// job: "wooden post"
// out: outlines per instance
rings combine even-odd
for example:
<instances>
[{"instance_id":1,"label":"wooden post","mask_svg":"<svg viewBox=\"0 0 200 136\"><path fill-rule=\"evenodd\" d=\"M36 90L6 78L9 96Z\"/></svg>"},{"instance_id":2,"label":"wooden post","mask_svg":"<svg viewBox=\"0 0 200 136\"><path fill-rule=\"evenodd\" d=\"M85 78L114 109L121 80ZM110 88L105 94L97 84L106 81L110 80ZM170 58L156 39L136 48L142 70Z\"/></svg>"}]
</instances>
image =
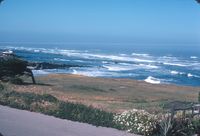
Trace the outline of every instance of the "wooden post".
<instances>
[{"instance_id":1,"label":"wooden post","mask_svg":"<svg viewBox=\"0 0 200 136\"><path fill-rule=\"evenodd\" d=\"M32 79L33 84L36 84L36 82L33 74L31 70L32 69L28 69L28 67L26 70L30 75Z\"/></svg>"},{"instance_id":2,"label":"wooden post","mask_svg":"<svg viewBox=\"0 0 200 136\"><path fill-rule=\"evenodd\" d=\"M183 110L183 117L184 119L186 115L185 114L185 110Z\"/></svg>"},{"instance_id":3,"label":"wooden post","mask_svg":"<svg viewBox=\"0 0 200 136\"><path fill-rule=\"evenodd\" d=\"M192 106L192 113L191 118L195 117L194 116L194 106Z\"/></svg>"},{"instance_id":4,"label":"wooden post","mask_svg":"<svg viewBox=\"0 0 200 136\"><path fill-rule=\"evenodd\" d=\"M174 106L171 110L171 120L173 120L175 112Z\"/></svg>"}]
</instances>

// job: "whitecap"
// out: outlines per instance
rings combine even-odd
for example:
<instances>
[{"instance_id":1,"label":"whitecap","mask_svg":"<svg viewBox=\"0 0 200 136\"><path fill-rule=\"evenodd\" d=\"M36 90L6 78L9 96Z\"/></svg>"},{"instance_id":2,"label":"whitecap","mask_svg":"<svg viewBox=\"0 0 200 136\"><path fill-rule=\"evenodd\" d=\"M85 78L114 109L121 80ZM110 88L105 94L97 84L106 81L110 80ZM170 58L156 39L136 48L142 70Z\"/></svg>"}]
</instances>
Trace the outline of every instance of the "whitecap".
<instances>
[{"instance_id":1,"label":"whitecap","mask_svg":"<svg viewBox=\"0 0 200 136\"><path fill-rule=\"evenodd\" d=\"M37 49L34 50L35 53L39 53L41 51Z\"/></svg>"},{"instance_id":2,"label":"whitecap","mask_svg":"<svg viewBox=\"0 0 200 136\"><path fill-rule=\"evenodd\" d=\"M154 65L146 64L139 64L139 66L143 67L141 68L152 69L158 69L159 67Z\"/></svg>"},{"instance_id":3,"label":"whitecap","mask_svg":"<svg viewBox=\"0 0 200 136\"><path fill-rule=\"evenodd\" d=\"M133 61L137 62L141 62L152 63L157 62L153 60L142 59L134 58Z\"/></svg>"},{"instance_id":4,"label":"whitecap","mask_svg":"<svg viewBox=\"0 0 200 136\"><path fill-rule=\"evenodd\" d=\"M155 84L160 84L161 83L160 79L152 77L153 76L148 76L150 77L147 77L144 81L148 83Z\"/></svg>"},{"instance_id":5,"label":"whitecap","mask_svg":"<svg viewBox=\"0 0 200 136\"><path fill-rule=\"evenodd\" d=\"M188 77L192 77L194 76L190 73L188 73L187 75Z\"/></svg>"},{"instance_id":6,"label":"whitecap","mask_svg":"<svg viewBox=\"0 0 200 136\"><path fill-rule=\"evenodd\" d=\"M50 74L50 72L48 72L45 70L32 70L33 74L36 75L43 75Z\"/></svg>"},{"instance_id":7,"label":"whitecap","mask_svg":"<svg viewBox=\"0 0 200 136\"><path fill-rule=\"evenodd\" d=\"M129 66L125 66L115 65L117 66L111 65L104 65L102 66L106 68L110 71L127 71L135 69L134 67Z\"/></svg>"},{"instance_id":8,"label":"whitecap","mask_svg":"<svg viewBox=\"0 0 200 136\"><path fill-rule=\"evenodd\" d=\"M188 73L187 76L189 78L193 77L198 78L200 78L200 76L191 74L192 73Z\"/></svg>"},{"instance_id":9,"label":"whitecap","mask_svg":"<svg viewBox=\"0 0 200 136\"><path fill-rule=\"evenodd\" d=\"M171 71L170 73L176 75L180 73L177 71Z\"/></svg>"},{"instance_id":10,"label":"whitecap","mask_svg":"<svg viewBox=\"0 0 200 136\"><path fill-rule=\"evenodd\" d=\"M128 71L138 69L158 69L159 67L154 65L148 64L137 64L123 63L117 63L119 64L114 64L110 65L112 64L108 65L110 64L106 65L104 65L102 66L110 71Z\"/></svg>"},{"instance_id":11,"label":"whitecap","mask_svg":"<svg viewBox=\"0 0 200 136\"><path fill-rule=\"evenodd\" d=\"M73 69L71 73L72 74L85 76L92 77L108 77L112 75L113 74L105 71L103 71L93 68L92 69L88 68L89 69Z\"/></svg>"},{"instance_id":12,"label":"whitecap","mask_svg":"<svg viewBox=\"0 0 200 136\"><path fill-rule=\"evenodd\" d=\"M54 58L55 61L71 61L69 60L58 58Z\"/></svg>"},{"instance_id":13,"label":"whitecap","mask_svg":"<svg viewBox=\"0 0 200 136\"><path fill-rule=\"evenodd\" d=\"M76 62L80 62L81 63L86 62L82 60L73 60Z\"/></svg>"},{"instance_id":14,"label":"whitecap","mask_svg":"<svg viewBox=\"0 0 200 136\"><path fill-rule=\"evenodd\" d=\"M110 62L106 61L102 61L103 64L108 64Z\"/></svg>"},{"instance_id":15,"label":"whitecap","mask_svg":"<svg viewBox=\"0 0 200 136\"><path fill-rule=\"evenodd\" d=\"M133 53L130 55L137 56L148 57L150 55L148 54L143 54L145 53L141 54L137 53Z\"/></svg>"},{"instance_id":16,"label":"whitecap","mask_svg":"<svg viewBox=\"0 0 200 136\"><path fill-rule=\"evenodd\" d=\"M186 67L188 65L177 63L164 62L163 64L165 65L178 66L182 67Z\"/></svg>"},{"instance_id":17,"label":"whitecap","mask_svg":"<svg viewBox=\"0 0 200 136\"><path fill-rule=\"evenodd\" d=\"M199 57L195 56L190 56L191 59L197 59Z\"/></svg>"}]
</instances>

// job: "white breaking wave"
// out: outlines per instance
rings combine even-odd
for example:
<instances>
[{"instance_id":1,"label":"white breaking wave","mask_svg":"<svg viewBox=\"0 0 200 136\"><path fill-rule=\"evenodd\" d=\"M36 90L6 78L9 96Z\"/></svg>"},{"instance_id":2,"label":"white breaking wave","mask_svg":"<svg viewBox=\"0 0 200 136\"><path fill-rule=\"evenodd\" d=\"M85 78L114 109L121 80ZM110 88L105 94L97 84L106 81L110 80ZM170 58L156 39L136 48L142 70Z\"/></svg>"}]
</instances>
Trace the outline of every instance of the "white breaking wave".
<instances>
[{"instance_id":1,"label":"white breaking wave","mask_svg":"<svg viewBox=\"0 0 200 136\"><path fill-rule=\"evenodd\" d=\"M176 66L185 67L189 65L176 63L165 62L162 64L167 65Z\"/></svg>"},{"instance_id":2,"label":"white breaking wave","mask_svg":"<svg viewBox=\"0 0 200 136\"><path fill-rule=\"evenodd\" d=\"M200 76L191 74L192 73L188 73L187 76L189 78L193 77L198 78L200 78Z\"/></svg>"},{"instance_id":3,"label":"white breaking wave","mask_svg":"<svg viewBox=\"0 0 200 136\"><path fill-rule=\"evenodd\" d=\"M55 61L70 61L70 60L58 58L54 58Z\"/></svg>"},{"instance_id":4,"label":"white breaking wave","mask_svg":"<svg viewBox=\"0 0 200 136\"><path fill-rule=\"evenodd\" d=\"M190 56L191 59L197 59L199 57L195 56Z\"/></svg>"},{"instance_id":5,"label":"white breaking wave","mask_svg":"<svg viewBox=\"0 0 200 136\"><path fill-rule=\"evenodd\" d=\"M200 62L198 57L194 55L189 57L176 57L171 55L161 56L154 56L147 54L138 53L126 54L112 54L99 52L99 51L95 52L80 50L73 50L61 49L53 48L55 49L42 48L38 48L16 47L2 47L1 45L0 49L11 50L15 51L20 50L31 52L36 54L43 53L47 53L43 56L55 54L56 58L52 58L56 61L69 61L73 63L81 63L85 62L85 66L87 64L92 67L78 68L73 69L75 70L70 69L60 70L37 70L33 71L35 75L41 75L53 73L69 73L95 77L136 77L143 75L147 77L144 81L154 84L158 84L168 82L167 78L165 80L164 76L175 79L180 80L177 78L185 78L189 80L197 78L200 78L200 76L198 73L200 69ZM155 75L153 74L160 75L164 75L162 79L158 79L147 75ZM174 67L171 71L171 66L178 66ZM137 76L134 74L142 74ZM174 81L169 81L170 83Z\"/></svg>"},{"instance_id":6,"label":"white breaking wave","mask_svg":"<svg viewBox=\"0 0 200 136\"><path fill-rule=\"evenodd\" d=\"M177 71L171 71L171 74L175 74L175 75L180 73Z\"/></svg>"},{"instance_id":7,"label":"white breaking wave","mask_svg":"<svg viewBox=\"0 0 200 136\"><path fill-rule=\"evenodd\" d=\"M45 70L32 70L33 74L36 75L42 75L51 74Z\"/></svg>"},{"instance_id":8,"label":"white breaking wave","mask_svg":"<svg viewBox=\"0 0 200 136\"><path fill-rule=\"evenodd\" d=\"M146 64L148 65L144 64L140 64L138 65L142 67L140 68L149 69L158 69L159 67L154 65Z\"/></svg>"},{"instance_id":9,"label":"white breaking wave","mask_svg":"<svg viewBox=\"0 0 200 136\"><path fill-rule=\"evenodd\" d=\"M193 77L200 78L200 76L191 74L192 73L187 73L175 71L171 71L171 74L176 75L183 75L188 77L189 78Z\"/></svg>"},{"instance_id":10,"label":"white breaking wave","mask_svg":"<svg viewBox=\"0 0 200 136\"><path fill-rule=\"evenodd\" d=\"M132 53L133 56L140 56L145 57L149 57L149 54L142 54L136 53Z\"/></svg>"},{"instance_id":11,"label":"white breaking wave","mask_svg":"<svg viewBox=\"0 0 200 136\"><path fill-rule=\"evenodd\" d=\"M160 79L152 77L153 76L151 76L147 77L144 81L152 84L160 84L161 83Z\"/></svg>"},{"instance_id":12,"label":"white breaking wave","mask_svg":"<svg viewBox=\"0 0 200 136\"><path fill-rule=\"evenodd\" d=\"M187 75L188 77L192 77L194 76L190 73L188 73Z\"/></svg>"},{"instance_id":13,"label":"white breaking wave","mask_svg":"<svg viewBox=\"0 0 200 136\"><path fill-rule=\"evenodd\" d=\"M128 71L138 69L155 69L159 68L158 66L147 64L137 64L123 63L119 63L117 64L104 65L102 66L106 68L110 71Z\"/></svg>"},{"instance_id":14,"label":"white breaking wave","mask_svg":"<svg viewBox=\"0 0 200 136\"><path fill-rule=\"evenodd\" d=\"M65 73L69 73L69 71L65 69L44 69L42 70L32 70L33 74L37 76L38 75L45 75L55 73L55 74L59 74L60 72L60 74Z\"/></svg>"},{"instance_id":15,"label":"white breaking wave","mask_svg":"<svg viewBox=\"0 0 200 136\"><path fill-rule=\"evenodd\" d=\"M88 68L90 69L73 69L71 73L71 74L80 75L91 77L104 77L117 76L118 73L109 72L100 70L95 68L90 68L92 69Z\"/></svg>"},{"instance_id":16,"label":"white breaking wave","mask_svg":"<svg viewBox=\"0 0 200 136\"><path fill-rule=\"evenodd\" d=\"M133 67L127 66L118 66L120 65L116 66L112 66L104 65L102 66L106 68L110 71L127 71L136 69L132 66Z\"/></svg>"},{"instance_id":17,"label":"white breaking wave","mask_svg":"<svg viewBox=\"0 0 200 136\"><path fill-rule=\"evenodd\" d=\"M73 70L72 74L85 76L92 77L101 77L107 75L103 72L99 71L85 71L77 70Z\"/></svg>"},{"instance_id":18,"label":"white breaking wave","mask_svg":"<svg viewBox=\"0 0 200 136\"><path fill-rule=\"evenodd\" d=\"M139 57L138 58L133 56L131 56L124 54L115 55L101 54L97 54L89 53L88 51L72 50L58 49L54 49L38 48L33 48L17 47L4 47L8 49L21 50L29 51L46 53L55 54L59 54L71 57L75 57L89 59L103 59L117 61L133 62L137 62L152 63L156 61L149 59L144 59L140 58L140 56L146 56L149 54L137 54L135 55Z\"/></svg>"},{"instance_id":19,"label":"white breaking wave","mask_svg":"<svg viewBox=\"0 0 200 136\"><path fill-rule=\"evenodd\" d=\"M170 72L171 74L176 75L180 74L181 75L186 74L183 72L181 72L173 70L173 71Z\"/></svg>"}]
</instances>

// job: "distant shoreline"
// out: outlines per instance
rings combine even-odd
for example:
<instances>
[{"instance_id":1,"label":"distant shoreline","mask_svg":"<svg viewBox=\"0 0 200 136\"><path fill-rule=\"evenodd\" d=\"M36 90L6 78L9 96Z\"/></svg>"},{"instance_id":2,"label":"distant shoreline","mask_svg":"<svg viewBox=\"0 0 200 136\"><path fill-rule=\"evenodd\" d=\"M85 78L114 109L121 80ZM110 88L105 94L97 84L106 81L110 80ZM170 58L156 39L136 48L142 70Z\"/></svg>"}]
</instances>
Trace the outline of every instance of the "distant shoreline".
<instances>
[{"instance_id":1,"label":"distant shoreline","mask_svg":"<svg viewBox=\"0 0 200 136\"><path fill-rule=\"evenodd\" d=\"M125 78L141 80L151 83L156 84L173 84L191 86L200 86L200 77L199 73L200 61L199 51L195 48L183 47L181 53L174 47L165 47L161 50L159 47L155 48L144 48L148 46L140 47L134 46L130 49L126 51L122 51L122 49L115 49L115 48L107 50L99 48L98 47L96 51L91 48L72 48L63 45L63 48L52 48L50 47L42 48L38 46L14 45L13 46L5 45L4 47L0 47L0 50L4 51L7 50L12 50L15 54L28 61L33 69L35 74L47 74L56 73L75 74L79 74L92 77L119 78Z\"/></svg>"}]
</instances>

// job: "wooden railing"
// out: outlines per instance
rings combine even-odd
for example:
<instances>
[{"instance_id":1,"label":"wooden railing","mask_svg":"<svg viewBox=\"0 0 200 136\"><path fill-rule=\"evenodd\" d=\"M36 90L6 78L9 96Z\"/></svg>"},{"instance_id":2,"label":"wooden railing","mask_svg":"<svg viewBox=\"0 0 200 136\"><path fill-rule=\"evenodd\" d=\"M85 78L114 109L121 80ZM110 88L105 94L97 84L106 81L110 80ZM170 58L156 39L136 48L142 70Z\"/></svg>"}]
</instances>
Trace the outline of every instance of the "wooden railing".
<instances>
[{"instance_id":1,"label":"wooden railing","mask_svg":"<svg viewBox=\"0 0 200 136\"><path fill-rule=\"evenodd\" d=\"M187 117L185 116L189 117L188 116L192 118L196 115L200 115L200 104L194 104L188 107L172 108L171 111L171 118L173 119L177 112L182 112L182 117ZM188 113L190 114L187 114Z\"/></svg>"}]
</instances>

